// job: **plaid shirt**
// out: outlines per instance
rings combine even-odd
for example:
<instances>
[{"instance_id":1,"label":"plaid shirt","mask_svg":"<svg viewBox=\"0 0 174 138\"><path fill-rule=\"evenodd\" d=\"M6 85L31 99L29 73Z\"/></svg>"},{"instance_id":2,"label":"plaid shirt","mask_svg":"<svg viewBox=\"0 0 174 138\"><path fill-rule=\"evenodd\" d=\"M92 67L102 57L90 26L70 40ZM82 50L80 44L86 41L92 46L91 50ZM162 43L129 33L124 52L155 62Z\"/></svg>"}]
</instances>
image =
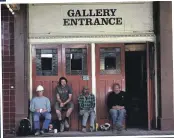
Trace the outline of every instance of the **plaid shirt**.
<instances>
[{"instance_id":1,"label":"plaid shirt","mask_svg":"<svg viewBox=\"0 0 174 138\"><path fill-rule=\"evenodd\" d=\"M94 108L95 106L95 96L93 94L89 94L86 98L86 96L82 94L78 97L78 102L81 110L89 110Z\"/></svg>"}]
</instances>

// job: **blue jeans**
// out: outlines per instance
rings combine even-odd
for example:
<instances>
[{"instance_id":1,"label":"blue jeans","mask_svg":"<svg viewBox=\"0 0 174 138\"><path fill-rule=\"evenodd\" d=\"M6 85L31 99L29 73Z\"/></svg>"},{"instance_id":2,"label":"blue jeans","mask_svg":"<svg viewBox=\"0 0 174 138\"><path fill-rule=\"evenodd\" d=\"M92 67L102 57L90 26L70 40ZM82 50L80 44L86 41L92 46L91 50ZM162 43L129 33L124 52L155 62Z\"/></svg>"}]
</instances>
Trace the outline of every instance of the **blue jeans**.
<instances>
[{"instance_id":1,"label":"blue jeans","mask_svg":"<svg viewBox=\"0 0 174 138\"><path fill-rule=\"evenodd\" d=\"M110 109L109 114L110 112L111 118L112 116L113 125L116 125L123 126L123 121L125 117L126 110L124 109L118 110L114 109Z\"/></svg>"},{"instance_id":2,"label":"blue jeans","mask_svg":"<svg viewBox=\"0 0 174 138\"><path fill-rule=\"evenodd\" d=\"M43 128L41 129L48 129L51 119L51 114L48 112L41 113L37 112L34 112L33 116L34 124L34 129L40 129L40 117L41 115L44 116L45 119L43 124Z\"/></svg>"},{"instance_id":3,"label":"blue jeans","mask_svg":"<svg viewBox=\"0 0 174 138\"><path fill-rule=\"evenodd\" d=\"M90 117L90 126L94 128L94 123L96 116L95 111L93 110L85 111L87 110L82 110L81 109L80 114L82 117L82 126L85 126L86 127L87 122L89 115Z\"/></svg>"}]
</instances>

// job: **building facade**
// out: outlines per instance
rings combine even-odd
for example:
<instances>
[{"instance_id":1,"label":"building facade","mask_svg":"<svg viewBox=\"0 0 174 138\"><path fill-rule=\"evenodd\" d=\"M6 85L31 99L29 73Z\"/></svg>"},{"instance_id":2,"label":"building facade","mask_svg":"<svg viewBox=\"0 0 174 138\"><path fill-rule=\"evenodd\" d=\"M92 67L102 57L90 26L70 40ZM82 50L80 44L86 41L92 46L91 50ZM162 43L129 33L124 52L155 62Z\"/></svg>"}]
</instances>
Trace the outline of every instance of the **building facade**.
<instances>
[{"instance_id":1,"label":"building facade","mask_svg":"<svg viewBox=\"0 0 174 138\"><path fill-rule=\"evenodd\" d=\"M174 130L173 115L173 72L172 49L172 12L171 2L137 2L135 3L113 3L57 4L38 4L20 5L20 9L15 11L14 17L10 13L6 7L2 7L2 27L3 57L3 92L4 114L4 130L9 132L13 127L17 127L20 119L30 116L28 109L29 107L29 101L35 94L36 87L40 84L44 86L45 90L45 96L49 97L53 107L55 100L55 92L54 90L58 80L61 76L65 76L68 80L73 89L73 101L75 105L74 111L71 117L72 130L80 130L80 122L78 118L78 110L77 97L80 93L83 86L87 85L96 97L96 107L97 121L100 125L108 120L108 114L105 102L108 94L112 89L112 85L115 81L120 84L122 90L126 91L129 95L128 120L128 127L142 127L146 129ZM56 119L54 112L53 119Z\"/></svg>"}]
</instances>

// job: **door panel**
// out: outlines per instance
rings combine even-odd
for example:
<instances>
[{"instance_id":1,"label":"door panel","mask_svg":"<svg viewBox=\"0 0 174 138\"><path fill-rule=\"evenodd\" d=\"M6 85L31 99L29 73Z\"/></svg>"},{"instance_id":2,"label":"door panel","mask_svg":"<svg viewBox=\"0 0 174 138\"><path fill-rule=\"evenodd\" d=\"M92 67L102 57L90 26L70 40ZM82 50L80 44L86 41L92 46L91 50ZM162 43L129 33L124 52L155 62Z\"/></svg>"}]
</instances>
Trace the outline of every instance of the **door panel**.
<instances>
[{"instance_id":1,"label":"door panel","mask_svg":"<svg viewBox=\"0 0 174 138\"><path fill-rule=\"evenodd\" d=\"M47 95L51 102L52 105L54 101L52 100L55 98L54 89L54 84L57 83L58 78L61 76L61 62L60 49L60 45L33 45L32 48L32 76L33 92L33 96L35 96L36 92L35 93L36 88L39 84L43 85L45 90L44 93L44 94L46 97ZM43 62L42 58L44 54L44 58L47 57L49 58L50 54L49 56L50 52L52 55L55 54L53 55L58 57L57 58L56 60L52 62L55 70L53 70L57 73L52 73L52 75L44 73L47 72L44 70L43 72L42 67L42 62ZM51 53L50 50L54 50L54 53L53 52Z\"/></svg>"},{"instance_id":2,"label":"door panel","mask_svg":"<svg viewBox=\"0 0 174 138\"><path fill-rule=\"evenodd\" d=\"M112 90L112 86L114 82L116 82L120 84L122 90L125 90L125 68L124 48L124 44L96 44L96 76L97 92L96 96L97 106L96 104L97 110L97 121L101 124L102 124L109 121L108 120L109 114L108 113L106 104L107 98L108 93Z\"/></svg>"},{"instance_id":3,"label":"door panel","mask_svg":"<svg viewBox=\"0 0 174 138\"><path fill-rule=\"evenodd\" d=\"M156 123L152 121L156 120L155 119L155 91L154 78L155 74L154 69L154 43L148 42L147 42L147 95L148 111L148 130L151 130L153 123Z\"/></svg>"},{"instance_id":4,"label":"door panel","mask_svg":"<svg viewBox=\"0 0 174 138\"><path fill-rule=\"evenodd\" d=\"M68 79L69 84L72 88L74 93L73 97L73 101L75 106L74 110L72 114L72 120L71 124L73 124L72 126L72 130L79 130L81 125L80 126L81 122L80 121L77 122L78 119L79 121L78 109L78 103L77 98L81 92L83 87L84 86L88 86L91 91L91 61L90 46L88 45L74 45L76 46L64 44L62 47L62 51L64 55L61 57L63 58L62 60L67 62L63 62L63 67L65 67L68 69L63 69L64 73L63 71L64 76ZM74 56L74 60L75 59L81 58L82 61L81 62L73 60L71 60L71 64L70 65L70 61L69 56L72 57ZM73 66L72 63L74 63L76 62L80 64L82 63L82 66L79 66L80 70L75 70L79 68L77 66ZM89 80L84 80L82 79L83 75L87 75L89 76ZM72 49L70 51L70 48L74 48ZM70 67L71 66L71 69L69 69Z\"/></svg>"},{"instance_id":5,"label":"door panel","mask_svg":"<svg viewBox=\"0 0 174 138\"><path fill-rule=\"evenodd\" d=\"M75 106L74 110L71 116L71 130L78 130L79 128L79 122L77 97L78 97L82 90L83 86L87 86L91 89L91 60L90 49L89 45L82 44L64 45L36 45L32 47L32 52L33 56L32 61L32 65L33 91L33 95L35 95L35 91L36 87L40 84L44 86L45 92L44 90L44 95L48 97L50 99L53 108L56 98L55 95L55 88L57 85L59 78L63 76L67 78L68 80L68 84L72 87L73 93L73 102ZM89 80L83 80L83 75L87 75L89 76ZM56 119L54 108L53 109L52 107L53 115L53 119Z\"/></svg>"}]
</instances>

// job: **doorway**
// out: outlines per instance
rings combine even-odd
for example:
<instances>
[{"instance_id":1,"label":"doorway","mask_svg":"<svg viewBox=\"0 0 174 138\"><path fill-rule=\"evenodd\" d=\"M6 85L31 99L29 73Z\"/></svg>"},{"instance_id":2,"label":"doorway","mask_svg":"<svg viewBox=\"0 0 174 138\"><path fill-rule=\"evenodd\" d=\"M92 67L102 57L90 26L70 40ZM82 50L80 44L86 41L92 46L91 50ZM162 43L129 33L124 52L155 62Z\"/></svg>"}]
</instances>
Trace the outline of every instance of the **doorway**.
<instances>
[{"instance_id":1,"label":"doorway","mask_svg":"<svg viewBox=\"0 0 174 138\"><path fill-rule=\"evenodd\" d=\"M108 109L106 105L106 104L108 93L112 91L112 87L113 83L119 83L123 91L125 88L125 55L124 44L122 43L106 43L104 44L96 44L96 69L96 89L97 87L96 94L96 105L97 117L97 121L99 124L103 124L109 121L110 118L109 117Z\"/></svg>"},{"instance_id":2,"label":"doorway","mask_svg":"<svg viewBox=\"0 0 174 138\"><path fill-rule=\"evenodd\" d=\"M148 127L148 116L147 89L147 66L146 49L145 45L140 48L140 47L134 45L134 47L132 50L131 46L126 46L125 53L125 69L126 87L126 91L129 98L128 98L127 117L127 127L132 128L140 128L147 129Z\"/></svg>"}]
</instances>

